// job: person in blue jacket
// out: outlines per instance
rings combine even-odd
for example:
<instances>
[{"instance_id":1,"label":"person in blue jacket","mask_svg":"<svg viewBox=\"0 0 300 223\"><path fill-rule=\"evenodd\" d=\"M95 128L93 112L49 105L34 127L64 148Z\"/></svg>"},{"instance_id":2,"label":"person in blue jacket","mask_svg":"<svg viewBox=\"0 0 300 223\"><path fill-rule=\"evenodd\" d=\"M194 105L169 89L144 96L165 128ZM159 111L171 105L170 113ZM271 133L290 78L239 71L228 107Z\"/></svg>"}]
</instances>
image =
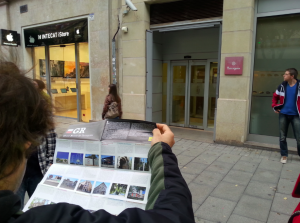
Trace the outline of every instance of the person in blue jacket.
<instances>
[{"instance_id":1,"label":"person in blue jacket","mask_svg":"<svg viewBox=\"0 0 300 223\"><path fill-rule=\"evenodd\" d=\"M61 203L42 206L33 208L23 213L20 209L21 202L19 197L15 193L18 189L23 177L27 160L33 148L37 146L40 137L46 134L49 129L53 128L52 115L48 108L49 104L38 92L32 84L31 80L21 74L18 68L12 63L0 61L0 173L0 222L19 223L36 223L40 222L55 223L145 223L155 223L159 222L170 223L186 223L195 222L192 207L192 197L189 189L179 170L177 160L171 149L174 144L174 135L167 125L157 124L157 128L153 132L152 146L149 152L148 157L151 169L151 187L149 192L147 205L145 210L137 208L130 208L126 209L117 216L112 215L104 210L99 210L93 213L83 209L79 206L66 203Z\"/></svg>"}]
</instances>

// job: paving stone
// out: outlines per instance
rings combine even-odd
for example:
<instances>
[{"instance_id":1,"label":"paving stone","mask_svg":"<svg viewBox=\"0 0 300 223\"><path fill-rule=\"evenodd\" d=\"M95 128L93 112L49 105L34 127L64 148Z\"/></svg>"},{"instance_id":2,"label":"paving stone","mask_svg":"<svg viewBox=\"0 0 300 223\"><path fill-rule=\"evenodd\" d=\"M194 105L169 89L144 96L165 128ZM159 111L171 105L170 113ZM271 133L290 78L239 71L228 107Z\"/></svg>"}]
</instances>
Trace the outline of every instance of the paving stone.
<instances>
[{"instance_id":1,"label":"paving stone","mask_svg":"<svg viewBox=\"0 0 300 223\"><path fill-rule=\"evenodd\" d=\"M234 202L213 197L208 197L205 201L195 213L196 216L213 221L218 222L226 222L230 216L233 210L236 205L236 202Z\"/></svg>"},{"instance_id":2,"label":"paving stone","mask_svg":"<svg viewBox=\"0 0 300 223\"><path fill-rule=\"evenodd\" d=\"M250 180L253 175L252 173L244 172L235 170L231 170L226 176L223 180L223 181L231 183L240 185L244 185L246 186Z\"/></svg>"},{"instance_id":3,"label":"paving stone","mask_svg":"<svg viewBox=\"0 0 300 223\"><path fill-rule=\"evenodd\" d=\"M216 160L219 161L229 163L235 164L241 157L242 156L231 154L223 154Z\"/></svg>"},{"instance_id":4,"label":"paving stone","mask_svg":"<svg viewBox=\"0 0 300 223\"><path fill-rule=\"evenodd\" d=\"M263 222L249 218L241 216L234 214L232 214L227 222L228 223L265 223Z\"/></svg>"},{"instance_id":5,"label":"paving stone","mask_svg":"<svg viewBox=\"0 0 300 223\"><path fill-rule=\"evenodd\" d=\"M226 154L230 153L235 147L233 146L228 146L224 148L223 153Z\"/></svg>"},{"instance_id":6,"label":"paving stone","mask_svg":"<svg viewBox=\"0 0 300 223\"><path fill-rule=\"evenodd\" d=\"M218 161L215 161L205 170L209 171L216 172L223 174L227 174L230 170L232 168L233 164L229 163L222 162Z\"/></svg>"},{"instance_id":7,"label":"paving stone","mask_svg":"<svg viewBox=\"0 0 300 223\"><path fill-rule=\"evenodd\" d=\"M242 147L236 147L229 153L231 154L238 155L242 152L244 148Z\"/></svg>"},{"instance_id":8,"label":"paving stone","mask_svg":"<svg viewBox=\"0 0 300 223\"><path fill-rule=\"evenodd\" d=\"M251 196L257 197L265 199L273 200L276 189L277 184L273 183L267 183L255 181L251 180L248 185L244 193L245 194Z\"/></svg>"},{"instance_id":9,"label":"paving stone","mask_svg":"<svg viewBox=\"0 0 300 223\"><path fill-rule=\"evenodd\" d=\"M206 185L202 185L191 182L188 186L191 192L192 196L192 202L195 203L196 203L201 205L204 201L207 198L214 188L210 186Z\"/></svg>"},{"instance_id":10,"label":"paving stone","mask_svg":"<svg viewBox=\"0 0 300 223\"><path fill-rule=\"evenodd\" d=\"M219 157L221 154L219 151L218 152L216 148L213 150L208 150L206 147L206 151L201 154L205 156L206 155L211 155Z\"/></svg>"},{"instance_id":11,"label":"paving stone","mask_svg":"<svg viewBox=\"0 0 300 223\"><path fill-rule=\"evenodd\" d=\"M272 202L271 200L268 200L254 197L246 195L243 195L233 212L235 214L253 219L260 221L265 222L267 221Z\"/></svg>"},{"instance_id":12,"label":"paving stone","mask_svg":"<svg viewBox=\"0 0 300 223\"><path fill-rule=\"evenodd\" d=\"M300 164L300 157L297 155L289 155L292 156L292 163L295 163Z\"/></svg>"},{"instance_id":13,"label":"paving stone","mask_svg":"<svg viewBox=\"0 0 300 223\"><path fill-rule=\"evenodd\" d=\"M198 146L202 144L202 142L200 141L195 141L190 145L193 146Z\"/></svg>"},{"instance_id":14,"label":"paving stone","mask_svg":"<svg viewBox=\"0 0 300 223\"><path fill-rule=\"evenodd\" d=\"M205 170L208 166L208 165L200 163L197 163L191 162L184 166L184 167L181 171L181 172L195 175L198 175Z\"/></svg>"},{"instance_id":15,"label":"paving stone","mask_svg":"<svg viewBox=\"0 0 300 223\"><path fill-rule=\"evenodd\" d=\"M194 203L192 203L193 210L194 214L198 209L200 206L200 204Z\"/></svg>"},{"instance_id":16,"label":"paving stone","mask_svg":"<svg viewBox=\"0 0 300 223\"><path fill-rule=\"evenodd\" d=\"M275 198L274 198L272 206L271 211L276 212L290 216L292 214L299 202L299 198L294 198L290 195L286 194L275 193Z\"/></svg>"},{"instance_id":17,"label":"paving stone","mask_svg":"<svg viewBox=\"0 0 300 223\"><path fill-rule=\"evenodd\" d=\"M184 150L173 150L172 148L172 152L177 156L184 152Z\"/></svg>"},{"instance_id":18,"label":"paving stone","mask_svg":"<svg viewBox=\"0 0 300 223\"><path fill-rule=\"evenodd\" d=\"M270 212L269 217L267 223L284 223L288 222L288 221L290 217L290 215L286 215L279 213L274 212Z\"/></svg>"},{"instance_id":19,"label":"paving stone","mask_svg":"<svg viewBox=\"0 0 300 223\"><path fill-rule=\"evenodd\" d=\"M293 191L297 178L294 180L292 180L280 178L279 181L277 188L277 192L279 193L286 194L291 194L292 190Z\"/></svg>"},{"instance_id":20,"label":"paving stone","mask_svg":"<svg viewBox=\"0 0 300 223\"><path fill-rule=\"evenodd\" d=\"M210 221L197 217L195 217L195 223L216 223L211 221Z\"/></svg>"},{"instance_id":21,"label":"paving stone","mask_svg":"<svg viewBox=\"0 0 300 223\"><path fill-rule=\"evenodd\" d=\"M222 179L223 179L224 175L219 173L207 171L205 169L200 175L195 178L193 182L197 183L198 184L202 184L211 186L213 188L217 186Z\"/></svg>"},{"instance_id":22,"label":"paving stone","mask_svg":"<svg viewBox=\"0 0 300 223\"><path fill-rule=\"evenodd\" d=\"M259 157L259 155L260 155L262 151L257 149L251 149L249 156L250 157Z\"/></svg>"},{"instance_id":23,"label":"paving stone","mask_svg":"<svg viewBox=\"0 0 300 223\"><path fill-rule=\"evenodd\" d=\"M284 163L281 174L281 178L292 180L297 180L297 179L299 175L300 170L300 166L299 164L291 163L286 163L285 165Z\"/></svg>"},{"instance_id":24,"label":"paving stone","mask_svg":"<svg viewBox=\"0 0 300 223\"><path fill-rule=\"evenodd\" d=\"M281 164L283 163L267 160L262 160L260 163L259 168L262 169L273 171L279 171L277 172L281 171L283 165Z\"/></svg>"},{"instance_id":25,"label":"paving stone","mask_svg":"<svg viewBox=\"0 0 300 223\"><path fill-rule=\"evenodd\" d=\"M242 156L240 159L240 161L246 161L250 162L259 163L263 160L262 159L257 157L255 158L247 156Z\"/></svg>"},{"instance_id":26,"label":"paving stone","mask_svg":"<svg viewBox=\"0 0 300 223\"><path fill-rule=\"evenodd\" d=\"M280 172L275 172L263 169L259 169L259 167L254 174L254 177L253 175L252 180L267 183L273 183L277 184L280 176Z\"/></svg>"},{"instance_id":27,"label":"paving stone","mask_svg":"<svg viewBox=\"0 0 300 223\"><path fill-rule=\"evenodd\" d=\"M200 155L196 157L193 161L194 162L201 163L209 165L219 157L217 156L211 155L207 155L201 154Z\"/></svg>"},{"instance_id":28,"label":"paving stone","mask_svg":"<svg viewBox=\"0 0 300 223\"><path fill-rule=\"evenodd\" d=\"M177 157L178 161L178 165L185 165L190 162L190 161L194 159L194 157L186 156L182 155L178 155Z\"/></svg>"},{"instance_id":29,"label":"paving stone","mask_svg":"<svg viewBox=\"0 0 300 223\"><path fill-rule=\"evenodd\" d=\"M271 155L271 151L263 150L260 155L259 158L268 159L270 156Z\"/></svg>"},{"instance_id":30,"label":"paving stone","mask_svg":"<svg viewBox=\"0 0 300 223\"><path fill-rule=\"evenodd\" d=\"M188 184L195 179L196 175L194 175L186 173L182 173L182 174L183 177L187 184ZM180 171L182 172L182 170Z\"/></svg>"},{"instance_id":31,"label":"paving stone","mask_svg":"<svg viewBox=\"0 0 300 223\"><path fill-rule=\"evenodd\" d=\"M195 157L199 155L204 152L205 152L205 149L203 148L189 148L183 152L182 155Z\"/></svg>"},{"instance_id":32,"label":"paving stone","mask_svg":"<svg viewBox=\"0 0 300 223\"><path fill-rule=\"evenodd\" d=\"M256 163L250 162L239 160L233 167L234 170L237 170L247 172L254 173L257 168L257 166L260 164Z\"/></svg>"},{"instance_id":33,"label":"paving stone","mask_svg":"<svg viewBox=\"0 0 300 223\"><path fill-rule=\"evenodd\" d=\"M230 183L225 182L221 182L210 195L211 196L237 202L239 200L243 193L245 189L245 186L238 185Z\"/></svg>"}]
</instances>

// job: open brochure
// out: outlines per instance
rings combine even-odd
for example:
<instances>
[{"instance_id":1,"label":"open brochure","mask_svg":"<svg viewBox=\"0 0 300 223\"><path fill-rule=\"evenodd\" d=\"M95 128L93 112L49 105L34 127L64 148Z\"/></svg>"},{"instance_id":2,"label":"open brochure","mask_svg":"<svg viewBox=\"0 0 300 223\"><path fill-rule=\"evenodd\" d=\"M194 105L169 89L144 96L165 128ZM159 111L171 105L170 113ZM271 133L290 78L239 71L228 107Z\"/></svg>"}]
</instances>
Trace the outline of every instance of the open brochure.
<instances>
[{"instance_id":1,"label":"open brochure","mask_svg":"<svg viewBox=\"0 0 300 223\"><path fill-rule=\"evenodd\" d=\"M92 212L103 209L113 214L117 215L125 209L131 207L136 207L145 209L150 188L150 181L151 177L148 159L148 153L151 147L152 131L156 126L155 123L130 120L107 120L99 122L79 124L79 125L70 126L60 139L57 139L56 147L53 164L47 172L23 210L26 211L34 207L56 203L65 202L78 205Z\"/></svg>"}]
</instances>

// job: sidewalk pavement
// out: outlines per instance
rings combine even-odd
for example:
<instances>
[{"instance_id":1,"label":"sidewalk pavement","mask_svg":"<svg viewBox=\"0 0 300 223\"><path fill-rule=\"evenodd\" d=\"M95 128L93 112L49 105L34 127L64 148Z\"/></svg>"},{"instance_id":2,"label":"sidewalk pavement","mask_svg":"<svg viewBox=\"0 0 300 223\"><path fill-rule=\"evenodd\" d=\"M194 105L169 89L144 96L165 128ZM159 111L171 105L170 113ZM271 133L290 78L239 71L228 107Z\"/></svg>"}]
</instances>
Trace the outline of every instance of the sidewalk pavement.
<instances>
[{"instance_id":1,"label":"sidewalk pavement","mask_svg":"<svg viewBox=\"0 0 300 223\"><path fill-rule=\"evenodd\" d=\"M300 157L292 154L288 158L287 164L280 164L280 154L277 152L239 147L230 146L212 143L209 133L205 132L201 135L201 131L198 132L200 140L185 139L189 137L195 137L191 134L180 134L180 129L172 129L175 134L175 139L176 143L172 149L178 160L178 164L192 194L193 200L193 207L196 223L217 223L221 222L234 223L280 223L287 222L294 209L300 201L300 199L292 198L291 194L300 171ZM72 124L78 123L72 119L56 118L57 127L56 128L59 136Z\"/></svg>"}]
</instances>

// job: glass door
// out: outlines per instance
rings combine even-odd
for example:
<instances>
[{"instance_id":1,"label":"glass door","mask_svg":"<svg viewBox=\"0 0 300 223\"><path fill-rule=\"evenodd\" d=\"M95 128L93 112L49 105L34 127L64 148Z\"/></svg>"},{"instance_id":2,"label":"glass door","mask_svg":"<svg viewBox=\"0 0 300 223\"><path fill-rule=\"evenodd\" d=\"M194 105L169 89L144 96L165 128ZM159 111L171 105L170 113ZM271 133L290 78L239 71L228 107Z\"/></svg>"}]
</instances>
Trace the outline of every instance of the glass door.
<instances>
[{"instance_id":1,"label":"glass door","mask_svg":"<svg viewBox=\"0 0 300 223\"><path fill-rule=\"evenodd\" d=\"M217 73L218 63L213 60L200 61L194 60L187 61L171 62L171 66L170 89L169 93L170 97L168 105L169 107L169 125L194 128L202 129L213 130L214 126L216 93Z\"/></svg>"},{"instance_id":2,"label":"glass door","mask_svg":"<svg viewBox=\"0 0 300 223\"><path fill-rule=\"evenodd\" d=\"M70 44L68 45L54 45L49 47L50 65L51 90L53 103L56 111L55 115L58 116L73 118L78 118L77 107L77 96L76 75L75 52L75 44Z\"/></svg>"},{"instance_id":3,"label":"glass door","mask_svg":"<svg viewBox=\"0 0 300 223\"><path fill-rule=\"evenodd\" d=\"M171 83L171 93L170 108L169 110L171 114L170 117L170 123L171 125L180 126L184 127L186 122L186 90L188 66L188 62L173 62L171 65L171 76L172 74Z\"/></svg>"},{"instance_id":4,"label":"glass door","mask_svg":"<svg viewBox=\"0 0 300 223\"><path fill-rule=\"evenodd\" d=\"M204 62L189 62L190 66L188 78L188 101L187 124L186 122L187 127L196 128L203 128L204 120L204 96L205 92L206 74L206 63Z\"/></svg>"}]
</instances>

